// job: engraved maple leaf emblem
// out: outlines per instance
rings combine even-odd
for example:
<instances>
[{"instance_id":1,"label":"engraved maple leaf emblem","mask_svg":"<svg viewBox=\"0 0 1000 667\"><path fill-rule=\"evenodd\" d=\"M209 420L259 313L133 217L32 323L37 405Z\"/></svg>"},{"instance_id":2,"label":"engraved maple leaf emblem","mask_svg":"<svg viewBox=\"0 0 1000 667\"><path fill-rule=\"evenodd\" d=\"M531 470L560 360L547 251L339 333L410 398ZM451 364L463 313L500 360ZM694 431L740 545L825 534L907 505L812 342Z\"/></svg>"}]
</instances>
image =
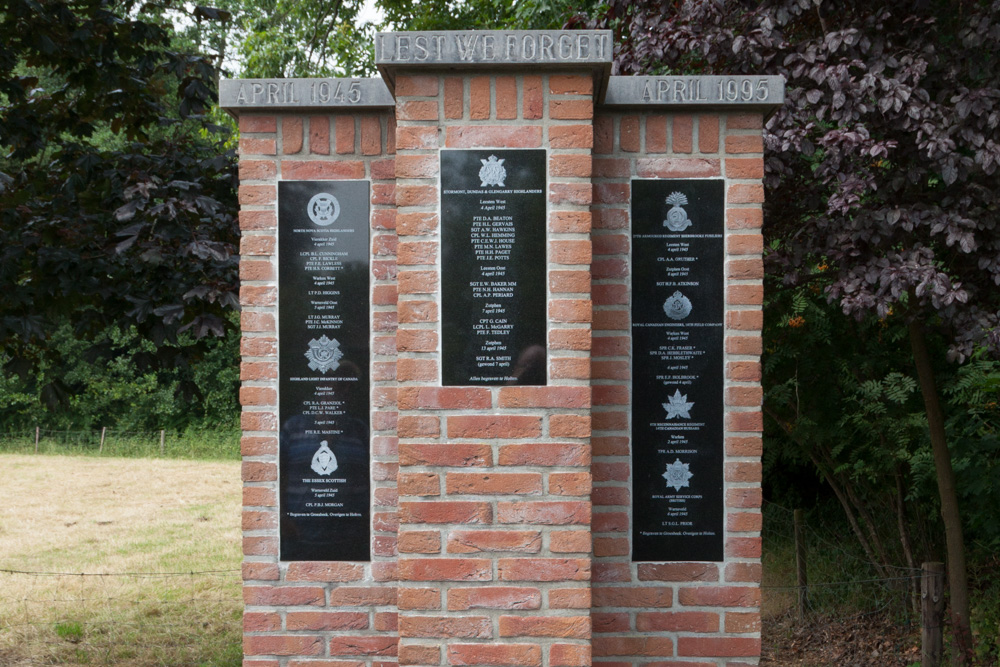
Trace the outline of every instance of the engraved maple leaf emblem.
<instances>
[{"instance_id":1,"label":"engraved maple leaf emblem","mask_svg":"<svg viewBox=\"0 0 1000 667\"><path fill-rule=\"evenodd\" d=\"M681 395L678 388L673 395L668 397L668 403L661 404L667 413L666 419L672 419L677 417L691 419L689 411L695 403L687 401L687 395Z\"/></svg>"}]
</instances>

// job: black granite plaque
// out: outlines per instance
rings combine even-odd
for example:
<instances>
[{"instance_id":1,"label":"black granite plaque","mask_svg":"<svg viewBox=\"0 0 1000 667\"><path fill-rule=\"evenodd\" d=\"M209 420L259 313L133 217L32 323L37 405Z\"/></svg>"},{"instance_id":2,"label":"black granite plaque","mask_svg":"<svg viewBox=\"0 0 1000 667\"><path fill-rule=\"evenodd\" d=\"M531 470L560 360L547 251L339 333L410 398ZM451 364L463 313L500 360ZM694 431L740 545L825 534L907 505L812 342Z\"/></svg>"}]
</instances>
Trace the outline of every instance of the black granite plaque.
<instances>
[{"instance_id":1,"label":"black granite plaque","mask_svg":"<svg viewBox=\"0 0 1000 667\"><path fill-rule=\"evenodd\" d=\"M291 181L279 183L278 251L279 265L279 384L280 556L281 560L370 561L369 386L369 183L365 181Z\"/></svg>"},{"instance_id":2,"label":"black granite plaque","mask_svg":"<svg viewBox=\"0 0 1000 667\"><path fill-rule=\"evenodd\" d=\"M542 150L442 150L441 155L442 264L442 372L444 385L546 385L546 152Z\"/></svg>"},{"instance_id":3,"label":"black granite plaque","mask_svg":"<svg viewBox=\"0 0 1000 667\"><path fill-rule=\"evenodd\" d=\"M632 379L633 561L719 561L723 559L724 360L723 355L724 280L724 189L722 180L632 180Z\"/></svg>"}]
</instances>

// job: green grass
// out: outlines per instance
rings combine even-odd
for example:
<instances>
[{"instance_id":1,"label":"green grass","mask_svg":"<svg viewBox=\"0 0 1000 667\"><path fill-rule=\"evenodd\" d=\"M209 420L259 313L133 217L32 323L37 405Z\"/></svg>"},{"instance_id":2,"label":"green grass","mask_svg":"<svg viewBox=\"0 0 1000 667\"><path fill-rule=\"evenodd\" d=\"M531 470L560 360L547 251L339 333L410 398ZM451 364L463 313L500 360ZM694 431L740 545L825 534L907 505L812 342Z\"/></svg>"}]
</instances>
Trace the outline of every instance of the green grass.
<instances>
[{"instance_id":1,"label":"green grass","mask_svg":"<svg viewBox=\"0 0 1000 667\"><path fill-rule=\"evenodd\" d=\"M109 457L0 454L0 554L0 634L0 664L237 667L241 664L240 495L239 463L235 461L189 461Z\"/></svg>"},{"instance_id":2,"label":"green grass","mask_svg":"<svg viewBox=\"0 0 1000 667\"><path fill-rule=\"evenodd\" d=\"M236 428L222 428L212 431L189 431L181 432L165 431L161 446L161 432L123 432L107 429L102 446L101 431L63 431L42 429L37 444L34 432L0 433L0 453L23 454L94 456L132 458L160 458L202 460L238 460L240 456L240 431Z\"/></svg>"},{"instance_id":3,"label":"green grass","mask_svg":"<svg viewBox=\"0 0 1000 667\"><path fill-rule=\"evenodd\" d=\"M83 633L82 625L78 622L74 621L67 621L65 622L57 622L54 629L59 638L73 642L78 642L82 639Z\"/></svg>"}]
</instances>

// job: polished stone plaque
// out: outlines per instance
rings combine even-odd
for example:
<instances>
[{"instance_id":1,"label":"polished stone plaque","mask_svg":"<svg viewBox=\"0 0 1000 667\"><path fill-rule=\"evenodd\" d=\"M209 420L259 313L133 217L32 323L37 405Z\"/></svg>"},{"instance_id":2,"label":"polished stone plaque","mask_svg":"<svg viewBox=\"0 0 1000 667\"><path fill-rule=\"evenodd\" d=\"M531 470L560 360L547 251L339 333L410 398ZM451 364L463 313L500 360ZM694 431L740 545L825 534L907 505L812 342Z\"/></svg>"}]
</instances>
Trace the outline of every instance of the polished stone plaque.
<instances>
[{"instance_id":1,"label":"polished stone plaque","mask_svg":"<svg viewBox=\"0 0 1000 667\"><path fill-rule=\"evenodd\" d=\"M483 150L441 150L442 300L442 372L444 385L546 385L546 152L542 150Z\"/></svg>"},{"instance_id":2,"label":"polished stone plaque","mask_svg":"<svg viewBox=\"0 0 1000 667\"><path fill-rule=\"evenodd\" d=\"M719 561L723 560L724 348L724 189L722 180L632 180L632 387L633 561Z\"/></svg>"},{"instance_id":3,"label":"polished stone plaque","mask_svg":"<svg viewBox=\"0 0 1000 667\"><path fill-rule=\"evenodd\" d=\"M279 265L278 323L279 381L280 560L370 561L369 386L369 181L279 181L278 251Z\"/></svg>"}]
</instances>

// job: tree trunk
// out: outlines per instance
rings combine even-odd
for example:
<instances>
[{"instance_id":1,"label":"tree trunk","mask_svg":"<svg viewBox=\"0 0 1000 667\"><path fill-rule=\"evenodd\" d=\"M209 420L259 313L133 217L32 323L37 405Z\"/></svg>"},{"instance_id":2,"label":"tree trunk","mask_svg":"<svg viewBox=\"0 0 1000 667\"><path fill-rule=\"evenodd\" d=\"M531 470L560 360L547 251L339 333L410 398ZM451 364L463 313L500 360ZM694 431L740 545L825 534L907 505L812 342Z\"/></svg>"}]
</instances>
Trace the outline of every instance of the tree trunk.
<instances>
[{"instance_id":1,"label":"tree trunk","mask_svg":"<svg viewBox=\"0 0 1000 667\"><path fill-rule=\"evenodd\" d=\"M973 653L973 640L970 623L970 611L964 543L953 470L944 425L944 418L935 383L931 361L927 348L922 323L915 319L909 325L911 346L927 417L941 505L941 514L945 530L947 554L947 566L952 626L956 647L956 664L971 664Z\"/></svg>"},{"instance_id":2,"label":"tree trunk","mask_svg":"<svg viewBox=\"0 0 1000 667\"><path fill-rule=\"evenodd\" d=\"M846 479L843 486L848 497L857 510L859 516L866 526L869 534L872 546L877 553L880 562L887 566L891 564L886 550L877 532L874 520L864 503L858 497L853 485ZM877 498L876 494L871 494Z\"/></svg>"},{"instance_id":3,"label":"tree trunk","mask_svg":"<svg viewBox=\"0 0 1000 667\"><path fill-rule=\"evenodd\" d=\"M916 570L912 547L906 523L905 504L905 497L903 485L903 477L898 463L894 471L896 486L897 527L904 555L911 574ZM908 586L911 596L911 609L915 617L919 617L920 609L920 585L918 579L912 575Z\"/></svg>"},{"instance_id":4,"label":"tree trunk","mask_svg":"<svg viewBox=\"0 0 1000 667\"><path fill-rule=\"evenodd\" d=\"M810 447L800 438L795 435L792 431L766 404L764 409L794 442L798 444L809 458L828 484L840 503L847 519L859 543L863 548L869 561L876 569L880 577L888 577L888 573L879 561L856 519L852 506L846 495L834 477L834 473L821 460L814 447Z\"/></svg>"}]
</instances>

